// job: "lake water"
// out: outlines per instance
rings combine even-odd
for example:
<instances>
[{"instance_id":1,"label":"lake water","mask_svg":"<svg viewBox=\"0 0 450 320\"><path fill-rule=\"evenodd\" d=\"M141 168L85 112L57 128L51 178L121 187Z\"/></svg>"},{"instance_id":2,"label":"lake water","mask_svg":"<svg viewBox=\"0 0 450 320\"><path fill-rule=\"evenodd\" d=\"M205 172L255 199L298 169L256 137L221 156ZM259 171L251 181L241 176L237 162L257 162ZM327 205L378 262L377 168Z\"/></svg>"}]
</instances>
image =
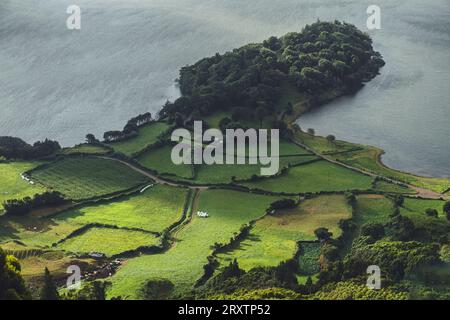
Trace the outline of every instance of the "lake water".
<instances>
[{"instance_id":1,"label":"lake water","mask_svg":"<svg viewBox=\"0 0 450 320\"><path fill-rule=\"evenodd\" d=\"M366 25L366 9L373 1L349 0L279 0L209 0L1 0L0 5L0 134L18 136L29 142L48 137L59 140L64 146L81 142L87 132L99 135L108 130L120 129L130 117L146 111L156 112L167 99L173 100L179 95L174 83L180 67L217 52L223 52L250 42L258 42L272 35L282 35L290 31L298 31L306 24L317 20L345 20L363 29ZM354 97L341 99L299 120L301 127L314 127L319 134L331 133L342 139L379 146L388 152L382 159L392 167L426 175L450 176L449 82L450 78L450 4L448 0L435 0L431 3L415 0L394 1L378 0L377 4L382 8L382 30L370 31L377 50L381 51L388 63L380 76L370 83ZM82 10L82 30L69 32L65 25L67 7L72 4L78 4Z\"/></svg>"}]
</instances>

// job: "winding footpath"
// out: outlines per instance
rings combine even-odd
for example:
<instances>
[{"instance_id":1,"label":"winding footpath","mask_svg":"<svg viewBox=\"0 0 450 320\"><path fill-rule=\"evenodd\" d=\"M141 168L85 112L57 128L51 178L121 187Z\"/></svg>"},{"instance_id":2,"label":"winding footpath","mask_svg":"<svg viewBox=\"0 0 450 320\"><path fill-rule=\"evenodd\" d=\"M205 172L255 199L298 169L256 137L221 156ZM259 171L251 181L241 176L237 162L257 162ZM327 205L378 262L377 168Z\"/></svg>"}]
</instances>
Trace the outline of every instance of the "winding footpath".
<instances>
[{"instance_id":1,"label":"winding footpath","mask_svg":"<svg viewBox=\"0 0 450 320\"><path fill-rule=\"evenodd\" d=\"M401 181L386 177L361 168L355 167L337 160L318 152L317 151L302 143L292 139L293 143L303 148L314 155L324 160L336 165L349 169L374 178L379 178L394 184L406 186L417 193L409 196L426 199L445 200L450 200L450 195L443 194L427 189L408 184ZM200 191L209 189L212 186L199 185L177 182L168 180L140 168L127 161L122 160L110 157L103 157L101 158L117 161L127 166L131 169L151 179L160 184L176 187L185 187L194 190Z\"/></svg>"}]
</instances>

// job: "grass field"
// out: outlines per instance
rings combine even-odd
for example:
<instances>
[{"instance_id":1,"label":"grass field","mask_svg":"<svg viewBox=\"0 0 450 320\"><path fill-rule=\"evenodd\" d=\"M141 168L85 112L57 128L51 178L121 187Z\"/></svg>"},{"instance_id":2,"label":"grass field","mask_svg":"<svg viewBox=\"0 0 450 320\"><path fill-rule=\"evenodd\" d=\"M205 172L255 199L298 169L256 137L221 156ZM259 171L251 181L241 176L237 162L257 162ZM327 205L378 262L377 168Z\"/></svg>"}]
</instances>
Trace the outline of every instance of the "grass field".
<instances>
[{"instance_id":1,"label":"grass field","mask_svg":"<svg viewBox=\"0 0 450 320\"><path fill-rule=\"evenodd\" d=\"M78 157L74 158L67 158L53 163L48 166L32 172L32 179L37 181L51 189L60 192L70 199L77 200L96 197L117 192L148 183L149 179L142 175L130 169L125 165L113 160L91 157Z\"/></svg>"},{"instance_id":2,"label":"grass field","mask_svg":"<svg viewBox=\"0 0 450 320\"><path fill-rule=\"evenodd\" d=\"M392 201L388 199L382 195L361 195L357 197L356 212L355 220L359 226L368 223L372 222L377 223L386 223L394 210Z\"/></svg>"},{"instance_id":3,"label":"grass field","mask_svg":"<svg viewBox=\"0 0 450 320\"><path fill-rule=\"evenodd\" d=\"M404 202L403 207L409 211L412 211L418 213L424 213L428 209L434 209L438 211L439 215L439 217L444 218L445 218L445 213L444 215L443 209L445 202L446 201L438 200L415 199L409 198L405 198Z\"/></svg>"},{"instance_id":4,"label":"grass field","mask_svg":"<svg viewBox=\"0 0 450 320\"><path fill-rule=\"evenodd\" d=\"M185 292L190 289L193 285L203 274L203 265L207 263L207 257L212 251L211 246L216 242L226 243L242 225L263 215L269 204L276 200L276 197L257 195L226 190L209 190L201 192L197 210L208 211L210 218L199 218L194 214L192 221L174 236L179 240L169 251L163 254L144 256L129 260L111 279L113 285L108 293L108 297L121 296L129 296L129 298L139 298L138 288L142 286L145 280L153 278L166 278L175 284L175 293Z\"/></svg>"},{"instance_id":5,"label":"grass field","mask_svg":"<svg viewBox=\"0 0 450 320\"><path fill-rule=\"evenodd\" d=\"M344 141L337 140L333 142L328 141L325 137L317 136L306 133L307 128L302 128L302 131L296 132L295 136L295 140L302 143L320 153L326 154L330 153L330 154L338 152L343 152L357 148L361 146L349 143Z\"/></svg>"},{"instance_id":6,"label":"grass field","mask_svg":"<svg viewBox=\"0 0 450 320\"><path fill-rule=\"evenodd\" d=\"M436 200L414 199L406 198L400 211L402 215L410 218L413 222L416 228L422 229L426 231L431 235L436 234L447 235L448 240L450 240L450 221L446 220L446 216L443 212L443 207L446 201ZM425 214L426 209L433 209L437 210L439 215L438 218L430 217Z\"/></svg>"},{"instance_id":7,"label":"grass field","mask_svg":"<svg viewBox=\"0 0 450 320\"><path fill-rule=\"evenodd\" d=\"M245 180L249 179L254 175L261 176L261 165L254 165L247 164L243 165L201 165L196 167L196 182L208 184L227 183L231 182L233 176L238 180ZM317 157L307 155L309 156L298 156L280 157L279 169L281 170L289 165L297 165L317 159Z\"/></svg>"},{"instance_id":8,"label":"grass field","mask_svg":"<svg viewBox=\"0 0 450 320\"><path fill-rule=\"evenodd\" d=\"M62 239L80 227L79 225L69 223L62 221L55 222L55 221L48 219L40 219L27 216L21 217L12 217L0 216L0 243L7 243L13 240L19 241L29 248L46 248L51 247L51 245Z\"/></svg>"},{"instance_id":9,"label":"grass field","mask_svg":"<svg viewBox=\"0 0 450 320\"><path fill-rule=\"evenodd\" d=\"M391 183L389 183L385 181L376 181L374 190L389 193L409 194L412 194L417 193L414 190Z\"/></svg>"},{"instance_id":10,"label":"grass field","mask_svg":"<svg viewBox=\"0 0 450 320\"><path fill-rule=\"evenodd\" d=\"M21 199L27 196L32 196L37 193L41 193L45 191L44 187L37 185L33 185L26 181L21 178L21 174L24 172L32 169L39 165L39 163L23 162L12 162L10 163L0 163L0 212L3 208L3 202L10 199Z\"/></svg>"},{"instance_id":11,"label":"grass field","mask_svg":"<svg viewBox=\"0 0 450 320\"><path fill-rule=\"evenodd\" d=\"M155 122L139 128L139 136L120 142L114 143L109 144L116 152L120 152L128 156L131 156L135 153L156 142L159 135L164 132L169 128L169 125L164 122Z\"/></svg>"},{"instance_id":12,"label":"grass field","mask_svg":"<svg viewBox=\"0 0 450 320\"><path fill-rule=\"evenodd\" d=\"M62 149L60 153L63 154L67 155L84 154L89 154L93 155L98 154L98 155L105 154L111 151L111 150L105 147L100 146L96 145L85 144L81 144L70 148L66 148Z\"/></svg>"},{"instance_id":13,"label":"grass field","mask_svg":"<svg viewBox=\"0 0 450 320\"><path fill-rule=\"evenodd\" d=\"M143 246L159 245L160 240L153 235L145 232L124 230L122 229L92 228L84 233L73 238L71 238L58 245L57 248L74 253L79 253L100 252L109 256L117 254Z\"/></svg>"},{"instance_id":14,"label":"grass field","mask_svg":"<svg viewBox=\"0 0 450 320\"><path fill-rule=\"evenodd\" d=\"M300 193L308 192L331 191L360 190L370 189L373 178L348 169L323 161L313 163L291 168L287 175L266 179L256 182L243 183L244 186L275 192Z\"/></svg>"},{"instance_id":15,"label":"grass field","mask_svg":"<svg viewBox=\"0 0 450 320\"><path fill-rule=\"evenodd\" d=\"M274 266L293 257L297 249L297 242L301 240L316 240L314 232L317 228L322 227L328 228L336 238L341 234L341 230L338 226L340 220L351 218L351 209L347 204L345 197L340 195L333 195L329 196L321 196L304 201L296 209L281 210L274 215L268 215L262 219L257 221L246 240L242 241L239 246L230 252L217 255L222 267L228 265L230 261L237 259L241 269L248 270L258 266Z\"/></svg>"},{"instance_id":16,"label":"grass field","mask_svg":"<svg viewBox=\"0 0 450 320\"><path fill-rule=\"evenodd\" d=\"M150 151L149 151L137 158L137 161L143 166L150 169L156 170L160 174L168 174L175 175L179 177L188 179L193 177L193 171L191 165L175 165L171 159L172 146L164 146Z\"/></svg>"},{"instance_id":17,"label":"grass field","mask_svg":"<svg viewBox=\"0 0 450 320\"><path fill-rule=\"evenodd\" d=\"M72 224L83 225L94 223L98 223L122 227L142 229L148 231L161 232L181 218L185 200L187 195L187 189L173 187L160 185L157 185L152 188L147 189L144 193L137 195L124 197L117 199L113 202L79 208L74 210L68 211L53 218L55 222L64 222Z\"/></svg>"}]
</instances>

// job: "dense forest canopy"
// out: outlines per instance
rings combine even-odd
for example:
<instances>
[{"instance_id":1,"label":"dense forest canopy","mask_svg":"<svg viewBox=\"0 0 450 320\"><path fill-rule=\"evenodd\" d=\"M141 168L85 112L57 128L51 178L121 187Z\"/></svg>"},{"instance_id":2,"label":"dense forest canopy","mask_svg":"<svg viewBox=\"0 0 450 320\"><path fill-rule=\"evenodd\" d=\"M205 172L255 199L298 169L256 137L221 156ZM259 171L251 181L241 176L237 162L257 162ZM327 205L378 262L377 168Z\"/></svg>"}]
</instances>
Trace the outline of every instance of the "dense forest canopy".
<instances>
[{"instance_id":1,"label":"dense forest canopy","mask_svg":"<svg viewBox=\"0 0 450 320\"><path fill-rule=\"evenodd\" d=\"M262 109L268 114L274 114L275 106L281 95L280 88L283 82L289 81L301 92L313 97L330 90L339 90L343 93L354 91L377 75L384 62L380 54L373 50L371 38L351 24L336 22L318 22L307 26L299 33L290 33L280 38L272 37L259 44L250 44L222 55L218 54L212 57L203 59L194 64L181 69L179 82L181 91L183 96L173 103L166 103L159 115L175 122L181 117L192 118L208 115L220 110L229 109L244 109L252 115L258 110Z\"/></svg>"},{"instance_id":2,"label":"dense forest canopy","mask_svg":"<svg viewBox=\"0 0 450 320\"><path fill-rule=\"evenodd\" d=\"M15 159L30 160L42 158L51 155L55 152L61 149L61 148L58 142L46 139L43 141L38 141L31 145L18 138L5 136L0 138L0 157L3 157L7 159Z\"/></svg>"}]
</instances>

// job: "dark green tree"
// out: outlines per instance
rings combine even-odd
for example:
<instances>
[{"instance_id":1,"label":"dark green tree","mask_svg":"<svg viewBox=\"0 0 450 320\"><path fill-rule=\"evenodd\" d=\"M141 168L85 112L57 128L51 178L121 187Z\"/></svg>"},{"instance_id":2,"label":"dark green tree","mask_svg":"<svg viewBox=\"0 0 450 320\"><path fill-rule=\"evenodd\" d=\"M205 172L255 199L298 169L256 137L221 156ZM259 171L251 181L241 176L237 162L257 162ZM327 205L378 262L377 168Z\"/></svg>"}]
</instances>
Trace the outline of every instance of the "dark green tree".
<instances>
[{"instance_id":1,"label":"dark green tree","mask_svg":"<svg viewBox=\"0 0 450 320\"><path fill-rule=\"evenodd\" d=\"M44 285L41 291L41 292L40 296L41 300L59 300L60 297L53 279L47 267L46 267L44 271Z\"/></svg>"},{"instance_id":2,"label":"dark green tree","mask_svg":"<svg viewBox=\"0 0 450 320\"><path fill-rule=\"evenodd\" d=\"M426 209L425 213L427 216L437 218L438 216L438 211L436 209L428 208L430 209Z\"/></svg>"},{"instance_id":3,"label":"dark green tree","mask_svg":"<svg viewBox=\"0 0 450 320\"><path fill-rule=\"evenodd\" d=\"M31 297L27 289L26 289L24 281L21 275L21 268L19 263L17 259L10 255L7 255L0 247L0 300L20 300L31 299Z\"/></svg>"},{"instance_id":4,"label":"dark green tree","mask_svg":"<svg viewBox=\"0 0 450 320\"><path fill-rule=\"evenodd\" d=\"M447 220L450 220L450 201L447 201L444 205L443 209L444 213L446 216Z\"/></svg>"},{"instance_id":5,"label":"dark green tree","mask_svg":"<svg viewBox=\"0 0 450 320\"><path fill-rule=\"evenodd\" d=\"M335 142L336 139L334 135L328 135L326 138L328 142L332 143Z\"/></svg>"},{"instance_id":6,"label":"dark green tree","mask_svg":"<svg viewBox=\"0 0 450 320\"><path fill-rule=\"evenodd\" d=\"M333 234L326 228L319 228L315 230L314 233L320 242L321 241L327 241L331 238Z\"/></svg>"}]
</instances>

